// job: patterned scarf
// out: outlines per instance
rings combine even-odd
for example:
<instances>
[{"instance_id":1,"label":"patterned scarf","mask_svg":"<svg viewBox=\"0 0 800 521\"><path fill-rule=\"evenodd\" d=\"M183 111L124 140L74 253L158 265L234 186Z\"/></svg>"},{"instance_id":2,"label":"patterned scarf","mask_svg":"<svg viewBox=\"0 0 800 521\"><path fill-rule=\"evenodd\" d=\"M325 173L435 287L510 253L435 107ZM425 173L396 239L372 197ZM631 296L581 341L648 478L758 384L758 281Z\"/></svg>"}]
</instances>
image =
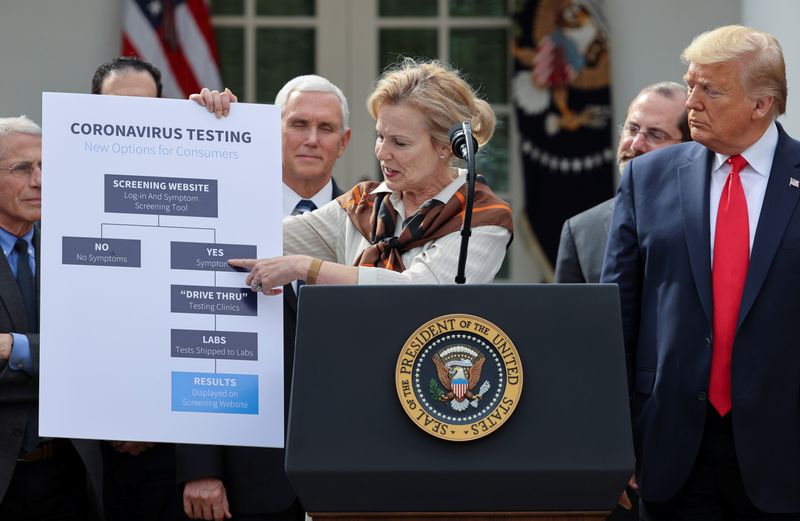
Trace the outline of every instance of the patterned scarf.
<instances>
[{"instance_id":1,"label":"patterned scarf","mask_svg":"<svg viewBox=\"0 0 800 521\"><path fill-rule=\"evenodd\" d=\"M371 193L380 183L376 181L366 181L358 184L350 191L338 197L337 201L362 235L372 244L361 252L353 264L357 266L379 267L400 272L405 270L401 255L409 250L462 229L467 185L462 185L447 204L435 199L428 200L412 215L406 219L399 237L394 235L398 215L390 200L391 192ZM475 196L472 220L472 227L491 225L501 226L513 232L512 212L508 204L496 197L488 187L479 181L475 185Z\"/></svg>"}]
</instances>

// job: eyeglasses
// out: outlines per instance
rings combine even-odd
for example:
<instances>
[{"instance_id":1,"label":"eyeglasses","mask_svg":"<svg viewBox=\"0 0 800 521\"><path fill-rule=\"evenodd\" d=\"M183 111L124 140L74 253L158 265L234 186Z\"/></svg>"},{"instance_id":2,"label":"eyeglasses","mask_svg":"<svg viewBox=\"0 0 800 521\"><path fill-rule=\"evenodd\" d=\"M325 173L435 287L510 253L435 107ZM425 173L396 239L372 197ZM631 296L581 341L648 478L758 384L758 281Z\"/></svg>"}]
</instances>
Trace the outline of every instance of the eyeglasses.
<instances>
[{"instance_id":1,"label":"eyeglasses","mask_svg":"<svg viewBox=\"0 0 800 521\"><path fill-rule=\"evenodd\" d=\"M33 174L34 168L38 168L41 170L42 166L42 162L40 161L35 163L30 163L26 162L13 164L9 167L5 168L0 168L0 170L4 171L8 171L12 175L19 178L29 177Z\"/></svg>"},{"instance_id":2,"label":"eyeglasses","mask_svg":"<svg viewBox=\"0 0 800 521\"><path fill-rule=\"evenodd\" d=\"M620 135L625 138L635 139L639 134L643 135L646 142L651 145L655 146L670 142L676 142L681 141L680 139L672 138L667 134L658 130L643 130L635 124L630 123L628 124L619 126Z\"/></svg>"}]
</instances>

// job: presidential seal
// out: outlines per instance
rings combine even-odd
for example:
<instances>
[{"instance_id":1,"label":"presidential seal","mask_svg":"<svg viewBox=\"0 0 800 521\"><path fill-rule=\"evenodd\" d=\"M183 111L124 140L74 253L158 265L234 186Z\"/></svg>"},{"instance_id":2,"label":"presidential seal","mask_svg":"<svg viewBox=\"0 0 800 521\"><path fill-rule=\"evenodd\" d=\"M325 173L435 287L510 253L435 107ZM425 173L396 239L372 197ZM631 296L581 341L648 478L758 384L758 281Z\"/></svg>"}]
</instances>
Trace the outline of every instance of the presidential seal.
<instances>
[{"instance_id":1,"label":"presidential seal","mask_svg":"<svg viewBox=\"0 0 800 521\"><path fill-rule=\"evenodd\" d=\"M436 318L419 327L405 343L398 359L395 375L397 393L403 409L416 425L431 435L451 441L469 441L488 435L501 427L514 411L520 398L523 380L523 372L518 352L510 338L496 325L479 317L471 315L453 314Z\"/></svg>"}]
</instances>

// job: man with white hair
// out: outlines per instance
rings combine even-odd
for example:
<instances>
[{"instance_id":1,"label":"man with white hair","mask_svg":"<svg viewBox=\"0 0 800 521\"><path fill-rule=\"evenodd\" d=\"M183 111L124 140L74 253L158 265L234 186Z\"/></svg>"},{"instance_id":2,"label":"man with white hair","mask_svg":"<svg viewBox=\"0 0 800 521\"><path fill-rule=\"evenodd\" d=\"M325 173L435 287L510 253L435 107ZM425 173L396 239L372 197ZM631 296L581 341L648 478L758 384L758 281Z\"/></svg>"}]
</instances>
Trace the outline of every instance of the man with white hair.
<instances>
[{"instance_id":1,"label":"man with white hair","mask_svg":"<svg viewBox=\"0 0 800 521\"><path fill-rule=\"evenodd\" d=\"M190 518L221 520L235 515L236 520L303 520L304 513L285 474L283 449L178 445L178 481L184 484L184 511ZM283 204L285 216L311 211L329 202L341 193L332 178L334 163L346 150L351 134L348 124L349 112L347 100L339 88L325 78L315 75L304 75L290 80L277 94L275 104L281 108ZM297 296L290 284L284 290L284 354L285 412L287 412L292 370L296 322ZM237 99L228 89L222 92L204 90L190 97L220 117L228 114L230 103Z\"/></svg>"},{"instance_id":2,"label":"man with white hair","mask_svg":"<svg viewBox=\"0 0 800 521\"><path fill-rule=\"evenodd\" d=\"M94 516L102 516L102 465L99 445L96 441L41 438L38 431L39 349L39 330L40 234L42 169L41 130L31 119L21 116L14 118L0 118L0 245L2 252L0 263L0 437L0 519L49 520L53 519L82 521Z\"/></svg>"}]
</instances>

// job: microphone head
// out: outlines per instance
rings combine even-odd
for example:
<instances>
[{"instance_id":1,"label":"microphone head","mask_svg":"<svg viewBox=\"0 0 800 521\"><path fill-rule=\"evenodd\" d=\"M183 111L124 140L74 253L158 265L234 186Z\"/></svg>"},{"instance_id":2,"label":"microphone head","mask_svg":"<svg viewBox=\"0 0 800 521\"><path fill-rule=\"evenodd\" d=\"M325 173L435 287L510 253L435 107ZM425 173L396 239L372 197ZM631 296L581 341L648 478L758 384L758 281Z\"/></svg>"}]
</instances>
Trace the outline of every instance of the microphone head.
<instances>
[{"instance_id":1,"label":"microphone head","mask_svg":"<svg viewBox=\"0 0 800 521\"><path fill-rule=\"evenodd\" d=\"M456 123L450 127L448 135L449 135L449 139L452 145L455 137L457 139L460 135L463 140L463 123Z\"/></svg>"},{"instance_id":2,"label":"microphone head","mask_svg":"<svg viewBox=\"0 0 800 521\"><path fill-rule=\"evenodd\" d=\"M462 123L457 123L452 126L449 131L449 138L452 150L455 156L461 159L466 159L467 141L466 134L464 128L466 125L472 145L473 153L477 151L478 145L477 141L472 134L469 122Z\"/></svg>"}]
</instances>

